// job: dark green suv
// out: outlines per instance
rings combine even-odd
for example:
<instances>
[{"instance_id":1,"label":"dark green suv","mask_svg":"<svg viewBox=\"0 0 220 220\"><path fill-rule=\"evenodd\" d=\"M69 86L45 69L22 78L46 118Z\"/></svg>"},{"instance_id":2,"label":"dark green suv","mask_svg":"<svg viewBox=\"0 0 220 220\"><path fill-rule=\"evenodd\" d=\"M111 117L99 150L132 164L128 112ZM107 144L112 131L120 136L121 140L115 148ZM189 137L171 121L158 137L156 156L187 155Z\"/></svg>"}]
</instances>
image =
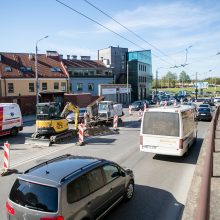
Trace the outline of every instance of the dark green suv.
<instances>
[{"instance_id":1,"label":"dark green suv","mask_svg":"<svg viewBox=\"0 0 220 220\"><path fill-rule=\"evenodd\" d=\"M114 162L103 159L68 155L64 155L45 162L34 167L21 174L16 180L10 192L6 207L8 219L13 220L23 219L28 220L64 220L99 219L105 215L110 209L123 199L128 200L132 198L134 191L134 178L133 173L130 169L125 170Z\"/></svg>"}]
</instances>

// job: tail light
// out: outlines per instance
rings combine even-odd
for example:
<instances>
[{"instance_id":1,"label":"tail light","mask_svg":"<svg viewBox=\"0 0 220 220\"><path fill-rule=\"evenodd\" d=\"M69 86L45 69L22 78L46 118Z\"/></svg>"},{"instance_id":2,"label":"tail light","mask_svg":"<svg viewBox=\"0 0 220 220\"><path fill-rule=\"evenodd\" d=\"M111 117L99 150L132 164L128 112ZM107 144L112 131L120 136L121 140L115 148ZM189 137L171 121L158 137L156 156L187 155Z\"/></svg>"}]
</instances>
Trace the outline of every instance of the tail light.
<instances>
[{"instance_id":1,"label":"tail light","mask_svg":"<svg viewBox=\"0 0 220 220\"><path fill-rule=\"evenodd\" d=\"M144 136L140 135L140 145L143 145L143 137Z\"/></svg>"},{"instance_id":2,"label":"tail light","mask_svg":"<svg viewBox=\"0 0 220 220\"><path fill-rule=\"evenodd\" d=\"M14 215L15 213L13 206L7 201L6 204L6 208L7 212L11 215Z\"/></svg>"},{"instance_id":3,"label":"tail light","mask_svg":"<svg viewBox=\"0 0 220 220\"><path fill-rule=\"evenodd\" d=\"M180 139L179 142L179 149L183 149L183 141L184 143L183 139Z\"/></svg>"},{"instance_id":4,"label":"tail light","mask_svg":"<svg viewBox=\"0 0 220 220\"><path fill-rule=\"evenodd\" d=\"M39 219L41 220L64 220L64 217L62 216L58 216L56 217L43 217Z\"/></svg>"}]
</instances>

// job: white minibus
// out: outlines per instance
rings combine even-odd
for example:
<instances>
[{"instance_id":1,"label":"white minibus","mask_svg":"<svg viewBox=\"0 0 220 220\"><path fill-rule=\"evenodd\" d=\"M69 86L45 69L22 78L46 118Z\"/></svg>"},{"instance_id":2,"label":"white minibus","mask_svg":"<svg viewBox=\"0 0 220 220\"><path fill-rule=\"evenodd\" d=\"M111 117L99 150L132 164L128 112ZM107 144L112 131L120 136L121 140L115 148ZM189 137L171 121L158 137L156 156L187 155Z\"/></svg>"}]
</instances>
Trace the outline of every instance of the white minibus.
<instances>
[{"instance_id":1,"label":"white minibus","mask_svg":"<svg viewBox=\"0 0 220 220\"><path fill-rule=\"evenodd\" d=\"M186 153L191 146L197 139L197 123L195 119L195 109L191 106L185 105L181 105L176 107L172 106L163 107L155 108L150 108L145 111L143 115L141 126L140 135L140 151L153 153L157 154L168 155L181 156Z\"/></svg>"}]
</instances>

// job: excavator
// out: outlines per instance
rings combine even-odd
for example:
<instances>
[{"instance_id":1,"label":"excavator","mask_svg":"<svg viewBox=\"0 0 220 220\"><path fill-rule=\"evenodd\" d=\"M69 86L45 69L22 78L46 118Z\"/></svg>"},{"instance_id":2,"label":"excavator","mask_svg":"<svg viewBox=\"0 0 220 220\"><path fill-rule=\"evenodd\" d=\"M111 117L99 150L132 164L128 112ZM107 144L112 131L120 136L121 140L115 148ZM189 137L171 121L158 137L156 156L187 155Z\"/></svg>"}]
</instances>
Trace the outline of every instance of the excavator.
<instances>
[{"instance_id":1,"label":"excavator","mask_svg":"<svg viewBox=\"0 0 220 220\"><path fill-rule=\"evenodd\" d=\"M32 134L31 138L27 138L25 142L27 144L34 144L38 145L49 146L53 143L58 143L71 138L76 137L78 129L78 127L79 107L78 107L74 105L70 102L66 103L66 104L62 112L60 111L60 107L59 103L53 102L48 102L44 103L38 103L36 106L36 131ZM66 118L67 114L71 112L71 111L75 112L75 122L74 129L69 129L68 122Z\"/></svg>"}]
</instances>

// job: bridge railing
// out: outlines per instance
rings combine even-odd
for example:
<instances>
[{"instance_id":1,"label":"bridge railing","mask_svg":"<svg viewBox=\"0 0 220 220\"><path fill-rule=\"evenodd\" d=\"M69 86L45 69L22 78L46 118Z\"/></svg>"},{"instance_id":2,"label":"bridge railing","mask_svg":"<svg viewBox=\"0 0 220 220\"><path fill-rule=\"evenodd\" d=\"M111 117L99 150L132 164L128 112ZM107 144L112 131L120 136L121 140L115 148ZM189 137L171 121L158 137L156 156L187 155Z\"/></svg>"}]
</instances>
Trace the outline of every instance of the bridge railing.
<instances>
[{"instance_id":1,"label":"bridge railing","mask_svg":"<svg viewBox=\"0 0 220 220\"><path fill-rule=\"evenodd\" d=\"M200 152L192 181L190 189L188 195L182 218L184 220L209 220L210 212L210 199L211 181L211 177L213 177L213 153L215 150L215 134L216 126L219 115L219 106L215 112L212 120L208 129L208 131L204 139Z\"/></svg>"}]
</instances>

